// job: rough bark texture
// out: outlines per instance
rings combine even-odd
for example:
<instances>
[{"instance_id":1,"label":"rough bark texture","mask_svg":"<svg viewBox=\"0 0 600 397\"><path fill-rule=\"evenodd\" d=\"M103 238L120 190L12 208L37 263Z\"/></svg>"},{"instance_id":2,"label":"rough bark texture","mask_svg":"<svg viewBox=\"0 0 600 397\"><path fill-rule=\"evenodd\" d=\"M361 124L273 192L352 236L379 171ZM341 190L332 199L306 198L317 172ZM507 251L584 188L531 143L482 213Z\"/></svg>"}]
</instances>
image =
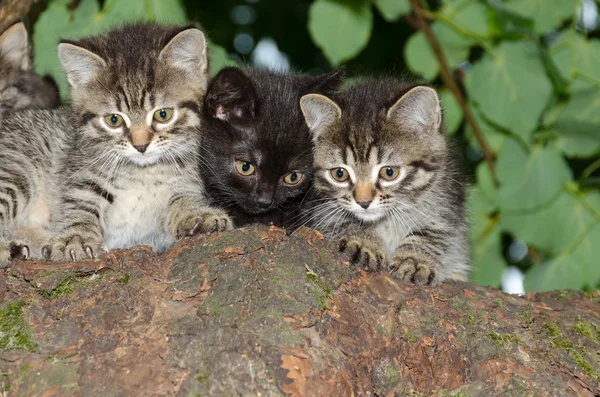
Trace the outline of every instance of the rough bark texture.
<instances>
[{"instance_id":1,"label":"rough bark texture","mask_svg":"<svg viewBox=\"0 0 600 397\"><path fill-rule=\"evenodd\" d=\"M39 0L0 0L0 32L2 32L16 22L24 18L35 1Z\"/></svg>"},{"instance_id":2,"label":"rough bark texture","mask_svg":"<svg viewBox=\"0 0 600 397\"><path fill-rule=\"evenodd\" d=\"M185 239L161 256L144 247L111 252L101 259L67 264L53 264L31 261L15 263L0 276L0 388L9 396L131 396L264 395L323 396L450 396L591 396L600 394L600 295L566 291L518 297L467 283L448 283L434 288L404 284L385 274L372 274L355 270L317 233L306 230L287 238L281 229L256 226L223 234Z\"/></svg>"}]
</instances>

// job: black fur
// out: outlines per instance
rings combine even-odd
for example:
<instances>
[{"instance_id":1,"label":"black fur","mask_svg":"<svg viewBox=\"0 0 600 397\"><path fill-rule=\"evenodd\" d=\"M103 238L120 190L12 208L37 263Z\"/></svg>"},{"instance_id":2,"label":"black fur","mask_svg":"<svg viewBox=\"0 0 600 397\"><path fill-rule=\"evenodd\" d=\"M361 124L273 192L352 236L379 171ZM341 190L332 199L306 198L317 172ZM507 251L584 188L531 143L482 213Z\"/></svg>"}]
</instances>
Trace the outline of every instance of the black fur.
<instances>
[{"instance_id":1,"label":"black fur","mask_svg":"<svg viewBox=\"0 0 600 397\"><path fill-rule=\"evenodd\" d=\"M343 71L337 70L321 76L311 77L306 75L286 74L246 68L224 68L210 83L205 97L204 116L204 131L201 147L201 168L211 203L226 210L238 226L256 222L286 226L293 217L300 203L310 186L312 177L312 141L298 103L302 96L310 93L333 94L338 88L343 77ZM256 169L253 176L242 176L235 169L235 159L253 163ZM291 187L283 182L283 178L292 171L301 172L304 178ZM271 205L265 206L264 202L270 201Z\"/></svg>"}]
</instances>

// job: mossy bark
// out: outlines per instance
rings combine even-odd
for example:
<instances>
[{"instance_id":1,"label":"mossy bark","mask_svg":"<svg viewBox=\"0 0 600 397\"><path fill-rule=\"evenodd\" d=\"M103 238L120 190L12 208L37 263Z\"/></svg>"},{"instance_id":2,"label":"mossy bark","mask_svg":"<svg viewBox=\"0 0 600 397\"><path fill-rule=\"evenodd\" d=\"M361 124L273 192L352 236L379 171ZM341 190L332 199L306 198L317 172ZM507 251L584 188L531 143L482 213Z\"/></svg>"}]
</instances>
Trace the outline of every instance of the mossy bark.
<instances>
[{"instance_id":1,"label":"mossy bark","mask_svg":"<svg viewBox=\"0 0 600 397\"><path fill-rule=\"evenodd\" d=\"M416 396L480 396L503 395L591 396L600 394L600 296L567 291L518 297L467 283L449 283L435 287L421 287L400 282L386 274L373 274L353 269L320 234L306 230L289 237L277 228L255 226L226 233L186 239L161 256L144 247L110 252L101 259L56 265L39 261L16 262L0 276L0 312L12 314L3 324L16 323L16 329L1 329L2 336L12 332L28 342L0 347L0 388L13 396L90 395L115 396L149 395L180 396L216 395L375 396L411 395Z\"/></svg>"}]
</instances>

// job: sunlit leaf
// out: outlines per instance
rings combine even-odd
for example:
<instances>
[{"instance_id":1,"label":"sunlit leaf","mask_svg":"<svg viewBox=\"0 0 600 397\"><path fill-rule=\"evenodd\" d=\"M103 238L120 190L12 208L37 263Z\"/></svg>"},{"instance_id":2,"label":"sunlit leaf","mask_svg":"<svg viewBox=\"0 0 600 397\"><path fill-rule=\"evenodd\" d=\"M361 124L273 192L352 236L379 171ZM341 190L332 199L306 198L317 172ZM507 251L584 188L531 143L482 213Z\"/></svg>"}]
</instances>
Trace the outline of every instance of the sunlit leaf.
<instances>
[{"instance_id":1,"label":"sunlit leaf","mask_svg":"<svg viewBox=\"0 0 600 397\"><path fill-rule=\"evenodd\" d=\"M535 33L547 33L562 24L566 19L571 18L575 15L577 8L581 6L580 2L573 0L510 0L505 3L506 8L524 17L530 17L533 21Z\"/></svg>"},{"instance_id":2,"label":"sunlit leaf","mask_svg":"<svg viewBox=\"0 0 600 397\"><path fill-rule=\"evenodd\" d=\"M462 111L455 98L453 94L448 90L442 90L440 93L440 100L442 104L443 110L444 120L446 128L448 134L454 134L460 125L462 121L463 116Z\"/></svg>"},{"instance_id":3,"label":"sunlit leaf","mask_svg":"<svg viewBox=\"0 0 600 397\"><path fill-rule=\"evenodd\" d=\"M546 106L552 93L552 85L546 73L535 46L527 42L505 42L501 44L491 53L487 53L482 60L476 63L467 75L466 82L466 87L471 100L475 101L486 118L527 140L532 132L538 125L540 117Z\"/></svg>"},{"instance_id":4,"label":"sunlit leaf","mask_svg":"<svg viewBox=\"0 0 600 397\"><path fill-rule=\"evenodd\" d=\"M308 29L314 42L321 48L327 58L333 66L337 66L357 55L368 43L371 33L373 22L372 10L369 3L363 3L352 6L331 0L317 0L310 5Z\"/></svg>"},{"instance_id":5,"label":"sunlit leaf","mask_svg":"<svg viewBox=\"0 0 600 397\"><path fill-rule=\"evenodd\" d=\"M392 22L398 20L401 16L410 12L411 8L409 0L375 0L374 2L376 6L382 15L388 22Z\"/></svg>"},{"instance_id":6,"label":"sunlit leaf","mask_svg":"<svg viewBox=\"0 0 600 397\"><path fill-rule=\"evenodd\" d=\"M498 154L497 165L497 175L500 185L498 192L498 201L502 214L521 211L533 211L544 205L548 205L561 189L564 183L572 179L571 171L567 164L556 148L549 146L544 147L536 146L529 153L518 143L513 139L508 139Z\"/></svg>"}]
</instances>

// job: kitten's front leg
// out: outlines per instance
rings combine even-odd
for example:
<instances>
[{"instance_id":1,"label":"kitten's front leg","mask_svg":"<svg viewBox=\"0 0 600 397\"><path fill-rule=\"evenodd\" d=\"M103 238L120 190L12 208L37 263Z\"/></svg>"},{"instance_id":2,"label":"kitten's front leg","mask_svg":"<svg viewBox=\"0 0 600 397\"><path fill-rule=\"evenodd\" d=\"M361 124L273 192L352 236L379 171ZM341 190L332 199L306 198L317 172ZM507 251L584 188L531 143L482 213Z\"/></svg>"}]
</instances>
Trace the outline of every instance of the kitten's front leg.
<instances>
[{"instance_id":1,"label":"kitten's front leg","mask_svg":"<svg viewBox=\"0 0 600 397\"><path fill-rule=\"evenodd\" d=\"M96 258L100 256L106 251L103 234L100 223L101 203L105 198L98 196L79 197L75 194L63 200L62 206L61 217L62 221L58 223L57 228L58 232L50 245L45 247L42 251L45 258L54 261L73 261Z\"/></svg>"},{"instance_id":2,"label":"kitten's front leg","mask_svg":"<svg viewBox=\"0 0 600 397\"><path fill-rule=\"evenodd\" d=\"M209 233L230 230L233 228L233 223L227 214L221 210L210 207L204 204L201 199L192 196L184 195L175 195L169 202L167 221L167 229L176 240L199 233Z\"/></svg>"},{"instance_id":3,"label":"kitten's front leg","mask_svg":"<svg viewBox=\"0 0 600 397\"><path fill-rule=\"evenodd\" d=\"M389 267L390 272L400 279L421 285L435 285L440 283L439 274L439 253L443 251L445 243L442 236L442 232L427 230L411 234L405 238L390 260Z\"/></svg>"},{"instance_id":4,"label":"kitten's front leg","mask_svg":"<svg viewBox=\"0 0 600 397\"><path fill-rule=\"evenodd\" d=\"M365 268L372 271L378 271L384 269L387 263L387 259L383 241L375 231L367 230L354 234L347 234L342 236L339 241L339 247L340 251L345 252L349 254L352 262Z\"/></svg>"}]
</instances>

